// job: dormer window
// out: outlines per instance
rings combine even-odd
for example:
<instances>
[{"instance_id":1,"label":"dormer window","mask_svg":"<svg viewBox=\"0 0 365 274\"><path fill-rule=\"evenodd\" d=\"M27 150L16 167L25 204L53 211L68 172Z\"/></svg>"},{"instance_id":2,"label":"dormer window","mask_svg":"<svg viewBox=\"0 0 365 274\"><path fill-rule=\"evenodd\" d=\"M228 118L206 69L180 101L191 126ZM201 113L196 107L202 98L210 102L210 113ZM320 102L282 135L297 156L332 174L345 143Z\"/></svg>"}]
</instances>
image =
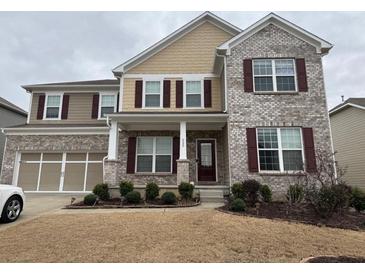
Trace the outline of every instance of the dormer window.
<instances>
[{"instance_id":1,"label":"dormer window","mask_svg":"<svg viewBox=\"0 0 365 274\"><path fill-rule=\"evenodd\" d=\"M45 109L44 114L44 119L60 119L61 115L61 110L62 96L61 94L55 95L52 94L52 95L47 94L46 99Z\"/></svg>"},{"instance_id":2,"label":"dormer window","mask_svg":"<svg viewBox=\"0 0 365 274\"><path fill-rule=\"evenodd\" d=\"M253 61L254 87L254 92L297 92L296 81L296 77L294 59L257 59Z\"/></svg>"}]
</instances>

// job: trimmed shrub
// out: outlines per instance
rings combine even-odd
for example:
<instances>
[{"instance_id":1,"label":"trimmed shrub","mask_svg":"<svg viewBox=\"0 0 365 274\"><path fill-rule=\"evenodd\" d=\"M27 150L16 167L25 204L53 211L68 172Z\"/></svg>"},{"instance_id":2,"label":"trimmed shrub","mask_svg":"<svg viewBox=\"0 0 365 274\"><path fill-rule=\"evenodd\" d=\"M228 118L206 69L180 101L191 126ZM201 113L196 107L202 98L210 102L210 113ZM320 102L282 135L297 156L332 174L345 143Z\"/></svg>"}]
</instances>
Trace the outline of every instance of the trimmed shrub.
<instances>
[{"instance_id":1,"label":"trimmed shrub","mask_svg":"<svg viewBox=\"0 0 365 274\"><path fill-rule=\"evenodd\" d=\"M246 210L246 205L243 199L237 198L235 199L234 199L230 205L229 209L232 211L237 212L242 212Z\"/></svg>"},{"instance_id":2,"label":"trimmed shrub","mask_svg":"<svg viewBox=\"0 0 365 274\"><path fill-rule=\"evenodd\" d=\"M231 193L232 191L233 196L235 199L239 198L244 200L246 198L246 194L244 190L243 184L241 183L234 183L231 188Z\"/></svg>"},{"instance_id":3,"label":"trimmed shrub","mask_svg":"<svg viewBox=\"0 0 365 274\"><path fill-rule=\"evenodd\" d=\"M268 203L272 201L272 192L269 186L267 185L261 185L259 190L261 197L263 201Z\"/></svg>"},{"instance_id":4,"label":"trimmed shrub","mask_svg":"<svg viewBox=\"0 0 365 274\"><path fill-rule=\"evenodd\" d=\"M119 184L120 192L121 196L123 197L127 195L127 193L128 193L134 190L134 186L132 182L128 181L121 181L120 186Z\"/></svg>"},{"instance_id":5,"label":"trimmed shrub","mask_svg":"<svg viewBox=\"0 0 365 274\"><path fill-rule=\"evenodd\" d=\"M155 198L159 196L159 187L156 183L152 182L148 183L147 183L145 192L146 194L146 200L150 200L150 201L155 199Z\"/></svg>"},{"instance_id":6,"label":"trimmed shrub","mask_svg":"<svg viewBox=\"0 0 365 274\"><path fill-rule=\"evenodd\" d=\"M303 201L304 195L304 190L302 186L298 184L293 184L295 185L290 185L287 191L286 197L287 201L291 204L299 203Z\"/></svg>"},{"instance_id":7,"label":"trimmed shrub","mask_svg":"<svg viewBox=\"0 0 365 274\"><path fill-rule=\"evenodd\" d=\"M178 191L182 198L186 200L188 199L192 199L192 195L194 190L194 185L189 183L183 182L182 181L178 187Z\"/></svg>"},{"instance_id":8,"label":"trimmed shrub","mask_svg":"<svg viewBox=\"0 0 365 274\"><path fill-rule=\"evenodd\" d=\"M94 194L91 193L91 194L86 195L84 198L84 204L87 205L92 206L96 204L97 200L98 197Z\"/></svg>"},{"instance_id":9,"label":"trimmed shrub","mask_svg":"<svg viewBox=\"0 0 365 274\"><path fill-rule=\"evenodd\" d=\"M250 206L254 206L258 201L258 193L260 189L260 185L261 186L259 182L253 179L248 179L250 180L245 180L243 183L243 187L244 191L246 194L246 201Z\"/></svg>"},{"instance_id":10,"label":"trimmed shrub","mask_svg":"<svg viewBox=\"0 0 365 274\"><path fill-rule=\"evenodd\" d=\"M352 189L351 206L353 207L359 212L364 211L365 209L365 192L358 188L354 188Z\"/></svg>"},{"instance_id":11,"label":"trimmed shrub","mask_svg":"<svg viewBox=\"0 0 365 274\"><path fill-rule=\"evenodd\" d=\"M176 204L177 200L175 193L171 192L165 192L161 197L161 199L165 205L166 204L170 205L172 204Z\"/></svg>"},{"instance_id":12,"label":"trimmed shrub","mask_svg":"<svg viewBox=\"0 0 365 274\"><path fill-rule=\"evenodd\" d=\"M107 184L98 184L94 186L93 193L99 197L99 199L105 201L110 199L109 189Z\"/></svg>"},{"instance_id":13,"label":"trimmed shrub","mask_svg":"<svg viewBox=\"0 0 365 274\"><path fill-rule=\"evenodd\" d=\"M134 204L138 204L140 202L141 198L141 194L137 191L132 191L130 192L125 195L125 200L126 198L127 203Z\"/></svg>"}]
</instances>

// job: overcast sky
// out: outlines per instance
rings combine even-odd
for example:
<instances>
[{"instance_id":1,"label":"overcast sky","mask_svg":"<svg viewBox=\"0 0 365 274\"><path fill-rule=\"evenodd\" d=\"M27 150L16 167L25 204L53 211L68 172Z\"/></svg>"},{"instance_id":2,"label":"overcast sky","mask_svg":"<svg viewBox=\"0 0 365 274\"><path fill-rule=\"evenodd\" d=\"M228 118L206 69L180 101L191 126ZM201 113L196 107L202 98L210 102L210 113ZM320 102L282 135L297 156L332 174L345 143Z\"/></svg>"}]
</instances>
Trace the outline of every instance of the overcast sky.
<instances>
[{"instance_id":1,"label":"overcast sky","mask_svg":"<svg viewBox=\"0 0 365 274\"><path fill-rule=\"evenodd\" d=\"M111 69L135 55L183 25L200 14L202 12L0 12L0 96L27 110L29 103L29 96L20 86L26 84L113 78ZM323 57L326 89L329 108L341 102L340 96L351 97L365 97L365 37L364 33L365 19L365 12L278 12L279 15L332 43L334 47L327 56ZM213 12L222 18L243 29L265 16L268 12Z\"/></svg>"}]
</instances>

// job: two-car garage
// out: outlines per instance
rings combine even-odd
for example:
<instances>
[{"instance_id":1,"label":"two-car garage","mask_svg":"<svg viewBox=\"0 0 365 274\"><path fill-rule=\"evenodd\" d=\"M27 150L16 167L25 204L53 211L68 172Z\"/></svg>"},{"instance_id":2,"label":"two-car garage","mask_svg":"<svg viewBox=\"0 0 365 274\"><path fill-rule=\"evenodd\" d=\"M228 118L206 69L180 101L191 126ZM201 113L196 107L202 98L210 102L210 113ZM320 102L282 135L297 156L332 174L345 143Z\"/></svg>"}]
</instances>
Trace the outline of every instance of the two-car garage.
<instances>
[{"instance_id":1,"label":"two-car garage","mask_svg":"<svg viewBox=\"0 0 365 274\"><path fill-rule=\"evenodd\" d=\"M103 182L103 159L107 154L103 152L23 152L18 154L16 168L16 176L15 180L18 186L22 187L24 191L55 192L76 192L91 191L96 184Z\"/></svg>"}]
</instances>

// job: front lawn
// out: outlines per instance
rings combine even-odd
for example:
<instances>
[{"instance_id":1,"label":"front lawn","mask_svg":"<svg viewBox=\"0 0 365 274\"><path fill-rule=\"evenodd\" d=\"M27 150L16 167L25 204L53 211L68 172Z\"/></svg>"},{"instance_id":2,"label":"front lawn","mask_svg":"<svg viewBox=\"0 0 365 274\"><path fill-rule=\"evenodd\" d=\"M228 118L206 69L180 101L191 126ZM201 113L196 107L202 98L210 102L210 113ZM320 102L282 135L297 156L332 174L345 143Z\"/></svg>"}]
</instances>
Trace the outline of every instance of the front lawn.
<instances>
[{"instance_id":1,"label":"front lawn","mask_svg":"<svg viewBox=\"0 0 365 274\"><path fill-rule=\"evenodd\" d=\"M0 257L0 262L298 262L304 257L324 255L365 256L365 232L322 227L227 214L210 209L179 209L164 211L106 213L99 210L94 214L89 212L46 215L34 220L14 226L1 232Z\"/></svg>"}]
</instances>

